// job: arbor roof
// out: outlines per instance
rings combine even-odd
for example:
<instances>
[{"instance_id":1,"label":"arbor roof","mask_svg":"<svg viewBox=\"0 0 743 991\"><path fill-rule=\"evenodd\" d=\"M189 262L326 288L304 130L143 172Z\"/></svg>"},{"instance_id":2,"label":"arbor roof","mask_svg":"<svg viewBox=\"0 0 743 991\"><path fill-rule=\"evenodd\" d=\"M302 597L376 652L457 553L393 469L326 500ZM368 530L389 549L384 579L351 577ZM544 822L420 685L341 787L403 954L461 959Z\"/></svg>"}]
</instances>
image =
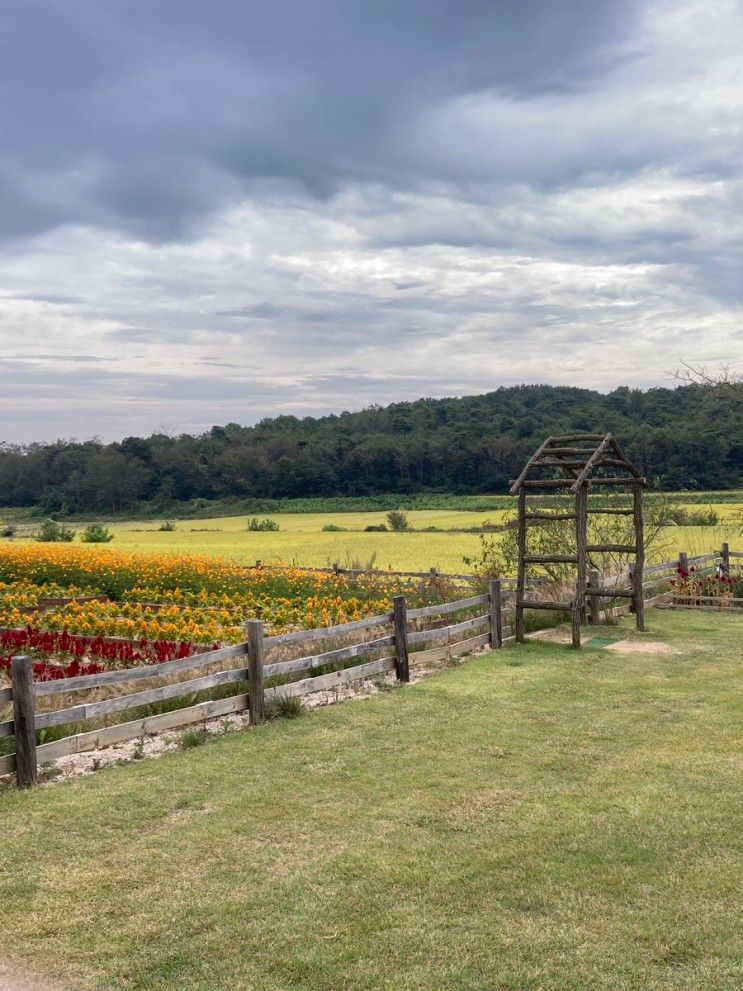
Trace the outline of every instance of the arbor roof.
<instances>
[{"instance_id":1,"label":"arbor roof","mask_svg":"<svg viewBox=\"0 0 743 991\"><path fill-rule=\"evenodd\" d=\"M630 462L611 433L599 434L578 434L548 437L527 462L519 476L511 485L510 492L513 496L525 488L554 487L565 488L574 493L583 485L593 481L602 484L639 484L645 486L647 482L640 471ZM543 477L543 470L549 470L550 477Z\"/></svg>"}]
</instances>

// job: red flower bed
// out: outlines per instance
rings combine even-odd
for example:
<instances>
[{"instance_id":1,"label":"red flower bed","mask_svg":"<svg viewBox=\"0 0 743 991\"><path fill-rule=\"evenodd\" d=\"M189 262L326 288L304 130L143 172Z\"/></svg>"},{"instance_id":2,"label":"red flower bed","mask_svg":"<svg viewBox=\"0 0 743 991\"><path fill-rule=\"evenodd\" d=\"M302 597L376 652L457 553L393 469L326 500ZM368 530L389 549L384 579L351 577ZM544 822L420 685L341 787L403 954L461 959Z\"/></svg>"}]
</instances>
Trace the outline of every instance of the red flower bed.
<instances>
[{"instance_id":1,"label":"red flower bed","mask_svg":"<svg viewBox=\"0 0 743 991\"><path fill-rule=\"evenodd\" d=\"M157 664L190 656L194 645L184 642L155 641L141 640L136 644L111 642L99 637L94 638L73 635L66 632L55 633L29 627L23 630L8 630L0 632L0 671L9 671L11 658L20 653L30 653L39 658L34 664L34 679L45 681L99 673L107 670ZM218 649L219 645L215 644L212 649Z\"/></svg>"}]
</instances>

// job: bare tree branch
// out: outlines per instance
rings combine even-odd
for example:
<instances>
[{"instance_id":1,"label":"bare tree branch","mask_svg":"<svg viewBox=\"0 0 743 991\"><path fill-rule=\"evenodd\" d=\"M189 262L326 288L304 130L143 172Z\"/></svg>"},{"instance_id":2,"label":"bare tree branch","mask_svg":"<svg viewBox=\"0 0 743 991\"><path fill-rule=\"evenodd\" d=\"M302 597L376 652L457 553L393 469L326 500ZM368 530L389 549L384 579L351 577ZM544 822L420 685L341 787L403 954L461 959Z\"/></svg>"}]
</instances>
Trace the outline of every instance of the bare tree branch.
<instances>
[{"instance_id":1,"label":"bare tree branch","mask_svg":"<svg viewBox=\"0 0 743 991\"><path fill-rule=\"evenodd\" d=\"M722 395L743 400L743 376L737 372L730 364L722 363L716 368L711 368L706 364L695 366L682 360L681 367L675 371L674 376L679 382L689 385L693 384L707 386Z\"/></svg>"}]
</instances>

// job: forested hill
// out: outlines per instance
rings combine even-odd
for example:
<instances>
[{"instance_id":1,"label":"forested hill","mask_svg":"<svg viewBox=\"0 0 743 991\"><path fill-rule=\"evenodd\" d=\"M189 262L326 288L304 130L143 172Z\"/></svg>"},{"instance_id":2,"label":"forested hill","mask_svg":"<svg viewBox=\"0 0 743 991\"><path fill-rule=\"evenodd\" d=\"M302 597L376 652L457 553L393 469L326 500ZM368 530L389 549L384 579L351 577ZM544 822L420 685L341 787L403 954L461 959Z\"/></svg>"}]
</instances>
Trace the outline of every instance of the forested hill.
<instances>
[{"instance_id":1,"label":"forested hill","mask_svg":"<svg viewBox=\"0 0 743 991\"><path fill-rule=\"evenodd\" d=\"M743 485L743 413L740 402L700 386L642 391L622 387L608 394L566 387L519 386L461 399L426 399L319 418L280 417L263 421L254 427L216 426L202 435L130 437L118 443L64 441L20 447L4 444L0 449L0 503L10 506L39 506L44 512L120 511L149 500L165 507L173 500L337 496L424 492L503 493L527 456L547 434L612 431L648 478L659 481L664 488L731 488Z\"/></svg>"}]
</instances>

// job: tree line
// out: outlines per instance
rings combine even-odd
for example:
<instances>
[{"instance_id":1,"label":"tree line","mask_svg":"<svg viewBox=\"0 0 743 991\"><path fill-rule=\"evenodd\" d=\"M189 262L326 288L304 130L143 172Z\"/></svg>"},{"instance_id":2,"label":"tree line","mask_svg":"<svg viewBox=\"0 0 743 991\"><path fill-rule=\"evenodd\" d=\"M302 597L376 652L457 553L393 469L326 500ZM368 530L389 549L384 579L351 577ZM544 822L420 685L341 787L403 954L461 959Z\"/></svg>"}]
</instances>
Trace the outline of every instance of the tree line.
<instances>
[{"instance_id":1,"label":"tree line","mask_svg":"<svg viewBox=\"0 0 743 991\"><path fill-rule=\"evenodd\" d=\"M663 489L719 489L743 487L743 410L737 397L703 385L693 384L674 388L632 389L623 386L607 394L571 387L527 386L501 388L487 394L453 399L423 399L321 417L278 416L248 428L235 423L214 427L200 435L128 437L120 442L64 440L26 445L0 444L0 505L38 508L45 513L135 511L144 504L166 507L195 500L356 496L434 492L469 494L503 492L536 446L549 434L612 431L642 472Z\"/></svg>"}]
</instances>

